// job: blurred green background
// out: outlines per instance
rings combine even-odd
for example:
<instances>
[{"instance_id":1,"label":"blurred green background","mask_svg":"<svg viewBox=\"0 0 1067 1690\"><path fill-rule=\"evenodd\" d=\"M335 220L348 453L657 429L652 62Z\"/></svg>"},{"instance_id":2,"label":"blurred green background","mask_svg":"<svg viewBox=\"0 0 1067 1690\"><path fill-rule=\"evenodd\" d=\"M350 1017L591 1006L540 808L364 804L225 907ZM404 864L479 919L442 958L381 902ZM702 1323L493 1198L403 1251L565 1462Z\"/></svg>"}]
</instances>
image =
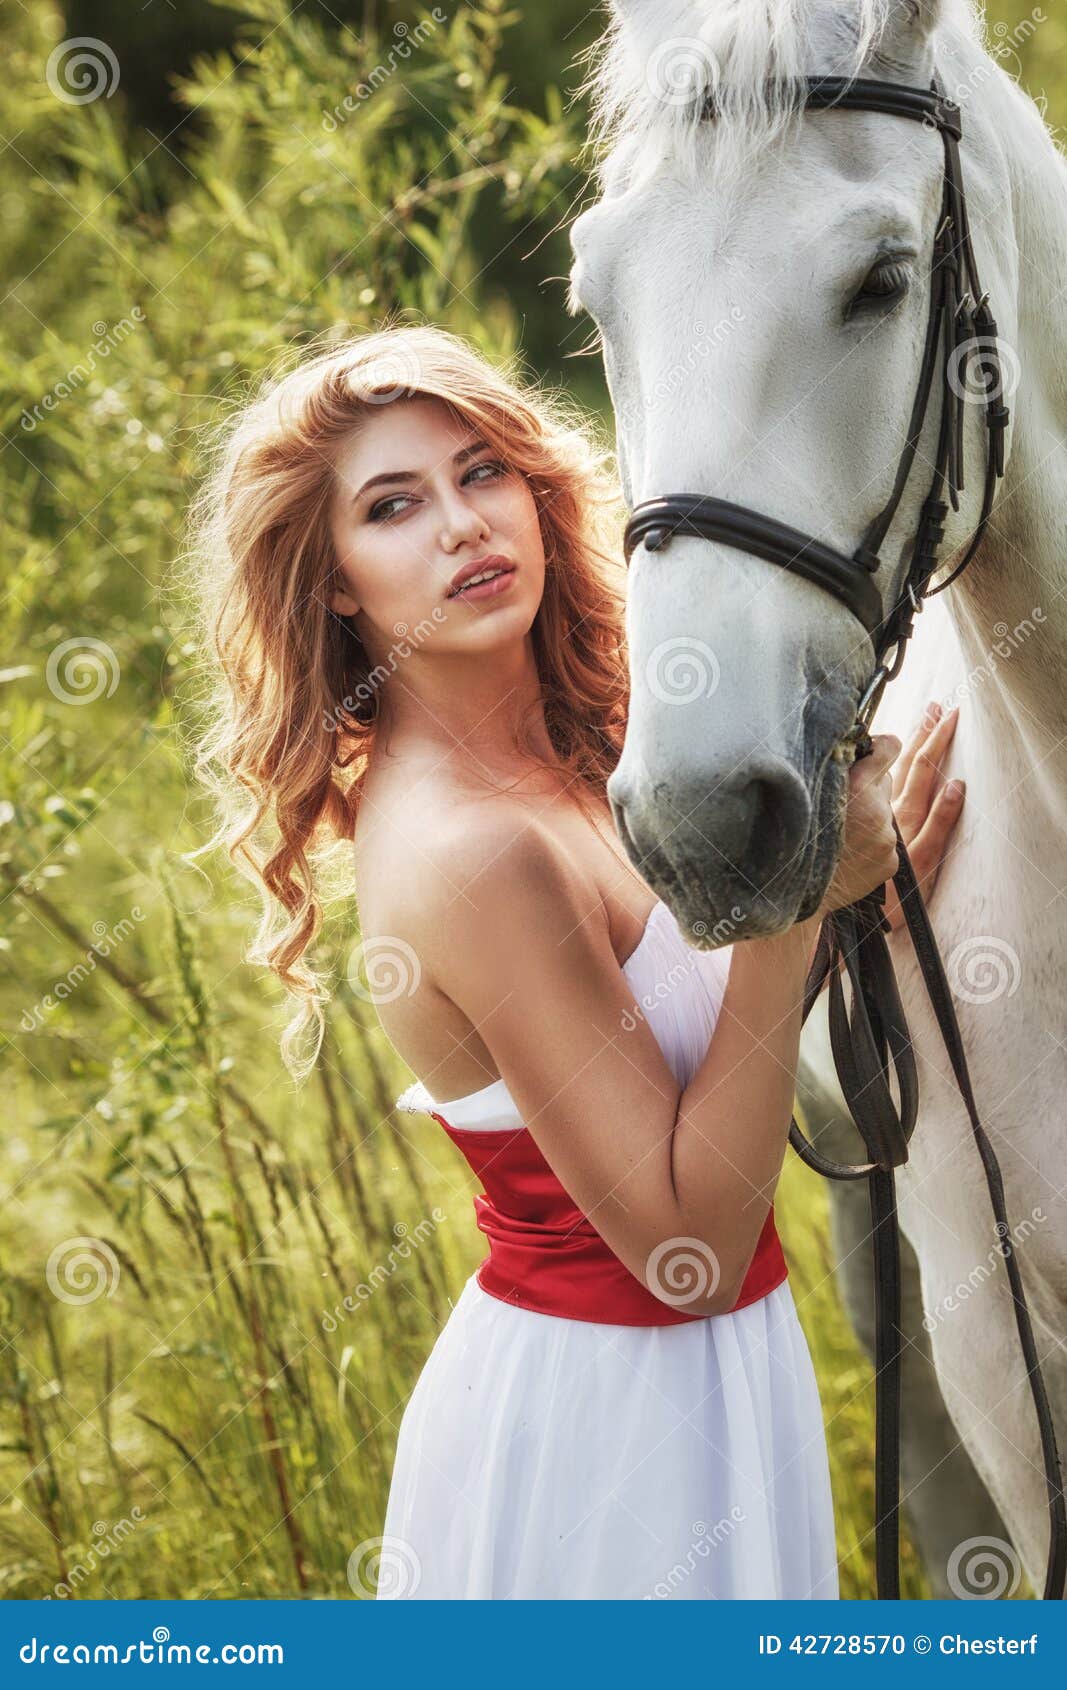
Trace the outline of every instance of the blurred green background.
<instances>
[{"instance_id":1,"label":"blurred green background","mask_svg":"<svg viewBox=\"0 0 1067 1690\"><path fill-rule=\"evenodd\" d=\"M566 226L590 191L577 159L586 128L575 57L600 31L603 13L552 0L520 8L489 0L432 10L370 1L216 4L39 3L5 13L2 389L6 532L0 791L5 1128L0 1146L0 1593L6 1596L216 1597L371 1594L368 1545L380 1531L399 1415L442 1321L481 1253L465 1164L432 1120L390 1111L405 1080L366 999L345 982L356 917L351 898L333 907L316 954L337 987L318 1075L296 1092L277 1055L286 1012L273 982L241 960L259 909L252 891L218 855L197 872L179 861L211 828L204 796L189 782L184 734L201 685L173 572L198 468L197 435L277 353L337 323L359 332L397 306L427 314L496 354L521 348L531 369L564 386L609 425L599 359L583 354L591 324L565 317ZM832 1288L823 1184L788 1157L777 1206L797 1300L820 1378L832 1460L844 1596L873 1596L872 1389ZM988 7L1003 62L1067 121L1067 24L1008 0ZM105 43L104 86L90 99L57 48L80 35ZM905 1593L926 1592L909 1549ZM356 1313L324 1318L347 1295Z\"/></svg>"}]
</instances>

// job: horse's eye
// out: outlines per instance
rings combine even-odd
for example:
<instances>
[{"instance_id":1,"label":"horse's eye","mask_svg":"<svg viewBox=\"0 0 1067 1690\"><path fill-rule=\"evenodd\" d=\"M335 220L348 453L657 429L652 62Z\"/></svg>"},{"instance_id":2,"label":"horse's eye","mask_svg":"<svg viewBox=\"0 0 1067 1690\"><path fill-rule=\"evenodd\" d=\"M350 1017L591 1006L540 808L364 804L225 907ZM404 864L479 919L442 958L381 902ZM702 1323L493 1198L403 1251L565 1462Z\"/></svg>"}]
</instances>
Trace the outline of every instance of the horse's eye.
<instances>
[{"instance_id":1,"label":"horse's eye","mask_svg":"<svg viewBox=\"0 0 1067 1690\"><path fill-rule=\"evenodd\" d=\"M897 302L907 293L909 285L909 270L907 264L900 260L882 259L876 263L868 273L859 291L850 303L849 312L861 310L866 306L883 306Z\"/></svg>"}]
</instances>

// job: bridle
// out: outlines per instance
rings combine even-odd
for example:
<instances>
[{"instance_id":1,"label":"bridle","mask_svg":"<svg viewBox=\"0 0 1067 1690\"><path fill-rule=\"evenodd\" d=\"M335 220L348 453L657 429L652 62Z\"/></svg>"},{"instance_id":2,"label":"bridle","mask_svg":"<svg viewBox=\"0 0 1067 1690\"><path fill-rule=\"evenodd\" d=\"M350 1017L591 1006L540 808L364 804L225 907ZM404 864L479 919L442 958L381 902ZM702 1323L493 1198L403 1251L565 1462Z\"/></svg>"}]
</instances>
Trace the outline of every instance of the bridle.
<instances>
[{"instance_id":1,"label":"bridle","mask_svg":"<svg viewBox=\"0 0 1067 1690\"><path fill-rule=\"evenodd\" d=\"M1002 401L997 326L981 287L969 226L959 149L962 132L961 111L936 84L927 90L872 80L813 76L804 84L807 109L857 109L909 118L939 130L944 144L943 196L931 263L929 316L919 378L906 439L889 501L871 523L851 556L762 513L709 496L681 494L643 501L631 513L623 539L627 561L639 543L649 552L660 551L679 532L731 546L791 570L830 592L856 616L874 643L877 667L857 709L857 725L868 726L884 685L898 673L921 599L941 591L960 575L981 545L994 504L997 482L1004 472L1004 437L1010 413ZM938 564L948 510L946 495L957 512L964 485L963 456L966 384L971 360L987 373L985 410L988 433L987 469L981 515L966 554L950 576L933 589L926 586ZM910 478L938 373L937 352L943 346L941 423L932 484L923 507L902 589L891 612L883 618L880 594L872 578L881 561L879 555ZM883 657L895 646L893 666L886 668ZM703 115L714 116L710 103Z\"/></svg>"},{"instance_id":2,"label":"bridle","mask_svg":"<svg viewBox=\"0 0 1067 1690\"><path fill-rule=\"evenodd\" d=\"M675 494L640 502L629 516L623 543L627 562L639 543L650 553L662 551L675 535L694 536L743 551L796 573L829 592L852 612L871 639L876 667L856 706L855 757L871 753L869 726L885 685L897 675L923 599L948 587L970 563L984 539L1004 467L1009 412L1003 401L997 325L982 290L970 230L960 156L962 114L935 76L929 89L859 78L811 77L799 84L802 109L853 109L912 119L940 132L944 154L943 194L931 261L929 314L921 366L908 430L889 500L869 526L851 556L764 513L704 494ZM829 975L829 1027L837 1078L871 1160L846 1165L822 1156L792 1119L789 1140L806 1164L832 1180L868 1179L872 1214L876 1304L876 1471L875 1526L878 1598L899 1599L899 1462L902 1335L899 1238L894 1169L907 1161L919 1103L916 1062L887 947L884 886L824 921L804 993L804 1021ZM1050 1548L1043 1598L1062 1599L1067 1563L1067 1520L1055 1431L1006 1213L1000 1165L978 1117L958 1023L939 951L903 840L897 828L899 867L894 884L982 1162L1014 1304L1017 1328L1039 1426L1050 1516ZM940 369L943 404L933 472L897 600L884 616L873 574L911 475ZM964 484L964 427L971 360L981 372L988 448L982 508L974 534L960 562L935 588L928 585L939 563L949 505L958 512ZM851 982L851 1017L845 1002L838 964L843 960ZM899 1109L888 1086L890 1057L896 1074ZM710 98L701 115L715 116Z\"/></svg>"}]
</instances>

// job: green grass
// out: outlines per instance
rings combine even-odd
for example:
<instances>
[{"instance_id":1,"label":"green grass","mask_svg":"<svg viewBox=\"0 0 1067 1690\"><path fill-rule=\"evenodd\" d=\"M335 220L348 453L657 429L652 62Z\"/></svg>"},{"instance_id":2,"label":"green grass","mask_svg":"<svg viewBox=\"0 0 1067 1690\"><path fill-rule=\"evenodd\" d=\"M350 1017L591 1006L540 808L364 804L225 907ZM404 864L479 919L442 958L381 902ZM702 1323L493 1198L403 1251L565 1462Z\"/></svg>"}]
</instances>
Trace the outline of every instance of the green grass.
<instances>
[{"instance_id":1,"label":"green grass","mask_svg":"<svg viewBox=\"0 0 1067 1690\"><path fill-rule=\"evenodd\" d=\"M4 1140L0 1157L10 1232L2 1280L4 1343L0 1365L9 1426L0 1455L0 1594L29 1598L67 1587L86 1597L348 1595L347 1558L380 1530L400 1413L439 1329L483 1250L470 1203L477 1186L458 1153L430 1118L392 1113L388 1104L407 1080L365 1003L346 990L335 999L321 1070L297 1093L281 1067L263 981L234 959L249 910L239 898L228 909L194 876L134 872L153 832L135 798L153 788L152 816L181 805L178 777L164 746L113 801L108 815L127 805L125 868L104 835L83 829L78 869L88 884L118 885L144 918L30 1039L12 1099L21 1128ZM832 1463L843 1595L873 1595L870 1371L849 1337L829 1272L825 1188L789 1153L778 1206L793 1286L821 1385ZM89 945L60 876L12 892L53 983ZM83 1269L46 1268L52 1251L75 1238L93 1239Z\"/></svg>"},{"instance_id":2,"label":"green grass","mask_svg":"<svg viewBox=\"0 0 1067 1690\"><path fill-rule=\"evenodd\" d=\"M851 1599L876 1596L874 1561L874 1370L853 1337L836 1288L830 1244L827 1184L788 1150L775 1203L776 1220L789 1265L791 1287L819 1381L833 1491L841 1597ZM906 1598L928 1597L929 1588L902 1520L901 1543L901 1594Z\"/></svg>"},{"instance_id":3,"label":"green grass","mask_svg":"<svg viewBox=\"0 0 1067 1690\"><path fill-rule=\"evenodd\" d=\"M51 97L42 70L65 28L59 8L47 1L5 14L0 129L9 138L4 265L8 305L0 370L4 425L5 667L0 684L0 1008L5 1044L5 1125L0 1152L0 1596L44 1597L65 1585L86 1597L349 1595L348 1557L380 1530L400 1413L437 1332L482 1251L465 1164L431 1120L389 1112L406 1076L343 973L356 928L351 899L331 909L317 960L339 984L320 1072L296 1093L277 1056L283 1009L269 981L240 961L258 906L220 858L195 871L179 860L211 831L182 747L201 679L173 582L185 511L201 470L197 430L234 402L278 351L331 328L358 331L397 307L429 315L498 355L520 344L532 312L556 312L575 346L587 327L565 323L538 251L582 195L574 164L583 121L547 96L538 114L507 103L505 48L519 54L499 0L465 6L338 131L320 121L382 56L382 43L328 34L277 0L248 0L257 24L234 57L213 51L179 80L184 152L128 127L119 96L78 106ZM844 1596L873 1595L873 1396L868 1365L851 1340L830 1276L825 1188L789 1154L777 1206L794 1291L819 1378L829 1440ZM1018 70L1057 121L1067 115L1067 23L1051 16L1018 43ZM68 639L103 643L117 684L94 700L62 695L48 681L49 658ZM514 254L530 254L530 295L515 302ZM1027 19L1022 0L990 5L994 23ZM916 1559L906 1547L905 1592L924 1593ZM323 1317L346 1297L358 1299L330 1331ZM33 429L21 419L51 398ZM594 366L570 361L575 385Z\"/></svg>"}]
</instances>

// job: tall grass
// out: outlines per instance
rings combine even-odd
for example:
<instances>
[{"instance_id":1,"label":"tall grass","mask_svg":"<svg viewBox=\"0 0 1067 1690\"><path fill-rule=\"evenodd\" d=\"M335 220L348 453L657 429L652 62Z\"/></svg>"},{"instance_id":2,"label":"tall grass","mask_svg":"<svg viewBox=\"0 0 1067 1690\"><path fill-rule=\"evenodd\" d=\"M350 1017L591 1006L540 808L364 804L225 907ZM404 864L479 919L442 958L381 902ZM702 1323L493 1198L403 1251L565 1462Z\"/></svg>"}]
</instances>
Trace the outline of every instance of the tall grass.
<instances>
[{"instance_id":1,"label":"tall grass","mask_svg":"<svg viewBox=\"0 0 1067 1690\"><path fill-rule=\"evenodd\" d=\"M14 1174L8 1202L20 1215L18 1265L4 1265L3 1390L18 1419L0 1458L6 1503L0 1518L5 1595L200 1596L346 1594L349 1555L379 1533L400 1415L424 1359L482 1250L470 1200L477 1187L457 1152L431 1119L394 1113L389 1105L406 1080L362 1001L344 997L332 1010L319 1074L297 1093L280 1066L270 1026L234 1025L224 984L208 974L191 917L163 866L156 903L163 951L156 979L105 958L98 987L113 1013L123 1008L141 1030L138 1059L89 1064L74 1116L56 1115L7 1148ZM870 1370L854 1346L834 1289L822 1182L788 1158L777 1205L795 1295L821 1384L832 1465L843 1595L873 1594ZM42 929L84 955L91 942L42 889L13 891ZM905 1571L910 1595L924 1590L912 1555Z\"/></svg>"},{"instance_id":2,"label":"tall grass","mask_svg":"<svg viewBox=\"0 0 1067 1690\"><path fill-rule=\"evenodd\" d=\"M116 100L66 105L49 94L43 68L65 25L55 5L8 9L0 114L9 150L6 345L0 350L9 544L3 605L9 653L0 686L0 887L5 1126L0 1151L0 1596L125 1597L364 1595L349 1558L380 1532L399 1419L419 1371L481 1249L466 1164L429 1118L394 1114L390 1102L406 1081L367 1004L344 985L344 957L356 937L354 902L331 911L320 955L339 981L318 1073L296 1092L276 1052L285 1012L270 984L241 961L256 915L247 887L220 860L205 875L181 861L211 831L201 796L189 786L182 727L200 689L194 653L169 580L198 466L197 433L277 349L334 325L368 327L393 306L416 308L501 353L519 343L523 324L507 291L494 284L494 253L539 242L573 208L581 113L566 121L551 97L544 118L509 104L500 65L506 22L502 0L465 6L339 127L323 125L388 43L327 35L276 0L252 0L240 55L208 54L178 84L193 138L179 159L174 139L130 133ZM832 1282L824 1188L790 1156L777 1205L798 1304L821 1384L832 1463L844 1595L873 1595L871 1372L851 1341ZM1051 19L1019 49L1032 85L1055 98L1062 21ZM923 1591L909 1550L906 1592ZM990 14L1017 21L1025 9L1004 3Z\"/></svg>"}]
</instances>

